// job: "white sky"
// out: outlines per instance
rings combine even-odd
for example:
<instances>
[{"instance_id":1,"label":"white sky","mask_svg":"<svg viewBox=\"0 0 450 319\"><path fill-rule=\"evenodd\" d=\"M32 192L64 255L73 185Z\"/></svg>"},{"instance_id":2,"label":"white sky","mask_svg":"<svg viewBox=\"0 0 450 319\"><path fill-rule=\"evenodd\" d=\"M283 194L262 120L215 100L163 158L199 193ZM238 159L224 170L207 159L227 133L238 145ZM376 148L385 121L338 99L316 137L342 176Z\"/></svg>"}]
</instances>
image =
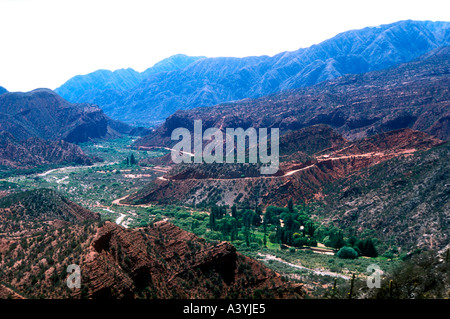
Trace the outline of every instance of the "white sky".
<instances>
[{"instance_id":1,"label":"white sky","mask_svg":"<svg viewBox=\"0 0 450 319\"><path fill-rule=\"evenodd\" d=\"M27 91L40 87L55 89L73 76L92 72L98 69L108 69L113 70L130 67L138 71L143 71L157 62L174 54L201 55L210 57L225 56L273 55L283 51L291 51L323 41L343 31L388 23L407 19L441 21L450 21L450 1L444 0L374 0L368 1L338 0L306 1L276 0L272 1L260 0L166 0L156 1L142 0L0 0L0 85L11 91Z\"/></svg>"}]
</instances>

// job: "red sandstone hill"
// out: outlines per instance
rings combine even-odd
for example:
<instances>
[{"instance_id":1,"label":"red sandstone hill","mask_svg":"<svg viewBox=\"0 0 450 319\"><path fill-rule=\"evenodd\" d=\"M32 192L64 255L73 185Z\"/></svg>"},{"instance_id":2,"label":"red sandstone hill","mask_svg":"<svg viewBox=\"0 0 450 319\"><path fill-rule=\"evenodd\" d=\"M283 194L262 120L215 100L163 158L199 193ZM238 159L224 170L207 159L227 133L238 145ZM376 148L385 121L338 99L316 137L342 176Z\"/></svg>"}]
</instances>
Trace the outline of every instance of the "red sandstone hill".
<instances>
[{"instance_id":1,"label":"red sandstone hill","mask_svg":"<svg viewBox=\"0 0 450 319\"><path fill-rule=\"evenodd\" d=\"M142 204L147 203L176 203L195 204L204 203L228 205L239 204L286 205L290 198L309 200L320 194L322 188L328 183L353 174L364 168L373 166L395 157L412 155L417 150L428 149L443 142L427 134L409 129L404 129L380 134L352 142L347 141L325 126L315 126L286 134L289 138L280 137L280 153L285 156L285 161L281 162L279 171L273 175L261 175L257 164L178 164L163 177L156 180L138 192L129 196L126 201L130 203Z\"/></svg>"},{"instance_id":2,"label":"red sandstone hill","mask_svg":"<svg viewBox=\"0 0 450 319\"><path fill-rule=\"evenodd\" d=\"M73 163L74 164L88 165L92 164L92 160L83 152L79 146L62 140L56 141L48 141L35 137L31 137L23 141L16 140L10 133L0 131L0 167L4 167L5 172L11 169L16 169L23 170L45 165L57 165Z\"/></svg>"},{"instance_id":3,"label":"red sandstone hill","mask_svg":"<svg viewBox=\"0 0 450 319\"><path fill-rule=\"evenodd\" d=\"M99 223L97 215L65 199L52 191L39 190L31 192L14 194L1 198L0 207L0 298L163 298L282 298L296 298L305 295L301 285L289 285L282 280L281 276L258 262L236 252L234 246L225 242L208 242L165 221L156 222L148 227L136 229L127 229L110 222ZM72 264L80 265L81 275L81 289L72 289L67 288L67 267Z\"/></svg>"},{"instance_id":4,"label":"red sandstone hill","mask_svg":"<svg viewBox=\"0 0 450 319\"><path fill-rule=\"evenodd\" d=\"M159 221L148 227L137 230L128 230L109 222L99 229L90 247L90 253L83 261L86 271L89 288L88 294L94 298L134 298L138 296L146 298L246 298L254 296L270 298L302 296L302 291L299 286L295 291L288 292L287 287L282 281L280 276L260 263L238 253L232 245L226 242L210 243L167 222Z\"/></svg>"}]
</instances>

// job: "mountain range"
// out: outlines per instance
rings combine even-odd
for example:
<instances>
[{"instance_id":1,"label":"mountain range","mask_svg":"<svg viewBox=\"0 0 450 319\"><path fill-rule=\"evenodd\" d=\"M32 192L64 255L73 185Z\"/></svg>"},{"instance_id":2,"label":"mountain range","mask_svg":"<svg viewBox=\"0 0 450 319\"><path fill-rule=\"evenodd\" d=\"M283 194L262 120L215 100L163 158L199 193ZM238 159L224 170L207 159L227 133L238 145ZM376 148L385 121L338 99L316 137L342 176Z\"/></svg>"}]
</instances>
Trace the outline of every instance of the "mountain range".
<instances>
[{"instance_id":1,"label":"mountain range","mask_svg":"<svg viewBox=\"0 0 450 319\"><path fill-rule=\"evenodd\" d=\"M434 50L410 62L386 69L362 74L344 76L337 79L326 81L310 87L291 90L255 99L247 99L231 103L222 104L211 107L201 107L189 110L180 110L169 117L149 134L134 142L136 147L173 146L177 141L171 141L171 132L178 127L183 127L192 131L194 120L202 120L202 124L205 129L210 127L223 128L275 127L280 129L280 134L318 124L325 124L332 127L346 138L353 140L396 129L409 128L426 132L443 140L450 139L449 123L450 115L448 105L450 98L449 86L450 54L450 47L442 47Z\"/></svg>"},{"instance_id":2,"label":"mountain range","mask_svg":"<svg viewBox=\"0 0 450 319\"><path fill-rule=\"evenodd\" d=\"M126 92L137 86L146 79L155 74L169 72L185 68L190 64L205 57L192 57L181 54L178 54L157 63L143 72L138 72L130 68L112 71L108 70L98 70L89 74L76 76L67 81L64 85L54 90L65 99L74 103L83 103L87 102L93 104L102 105L113 104L117 101L126 97Z\"/></svg>"},{"instance_id":3,"label":"mountain range","mask_svg":"<svg viewBox=\"0 0 450 319\"><path fill-rule=\"evenodd\" d=\"M240 58L190 58L183 56L183 63L172 62L178 67L167 70L143 74L141 79L131 70L120 70L115 72L99 71L83 76L78 76L71 79L55 90L60 95L72 102L85 102L98 104L110 117L131 123L139 123L145 126L161 121L179 109L189 109L201 106L212 106L220 103L250 98L255 98L278 92L296 88L310 86L326 80L334 79L346 74L354 74L383 69L412 60L434 49L450 44L450 22L417 21L407 20L395 23L344 32L330 39L309 47L290 52L283 52L274 56L259 56ZM170 63L181 56L175 56L163 62Z\"/></svg>"},{"instance_id":4,"label":"mountain range","mask_svg":"<svg viewBox=\"0 0 450 319\"><path fill-rule=\"evenodd\" d=\"M291 200L325 204L325 209L318 214L334 225L375 230L377 237L409 250L415 247L445 247L448 239L445 235L448 202L444 184L447 172L449 128L450 47L441 47L428 52L412 61L389 68L355 75L347 75L308 87L290 90L255 99L249 99L206 107L178 111L150 133L135 142L135 147L144 149L163 146L171 148L177 141L171 141L171 132L178 127L188 128L192 133L194 120L202 120L203 128L280 127L280 169L275 175L262 177L256 164L170 164L170 153L160 159L161 164L153 160L156 165L172 165L172 170L124 200L127 204L178 203L190 205L236 205L243 207L286 205ZM406 234L396 239L397 231Z\"/></svg>"}]
</instances>

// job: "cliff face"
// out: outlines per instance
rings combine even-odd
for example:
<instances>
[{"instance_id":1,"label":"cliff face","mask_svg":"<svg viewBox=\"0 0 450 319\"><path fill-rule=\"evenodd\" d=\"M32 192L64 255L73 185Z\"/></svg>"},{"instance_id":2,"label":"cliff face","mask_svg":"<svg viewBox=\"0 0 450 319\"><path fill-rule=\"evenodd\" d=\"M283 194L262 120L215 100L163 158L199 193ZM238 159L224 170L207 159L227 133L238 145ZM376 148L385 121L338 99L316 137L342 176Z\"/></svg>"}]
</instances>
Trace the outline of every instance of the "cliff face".
<instances>
[{"instance_id":1,"label":"cliff face","mask_svg":"<svg viewBox=\"0 0 450 319\"><path fill-rule=\"evenodd\" d=\"M214 244L208 243L192 234L184 231L170 223L162 221L142 229L131 231L108 222L98 230L84 265L90 295L94 298L133 298L137 295L147 298L199 298L252 297L258 290L264 297L280 297L275 291L279 287L286 296L286 287L282 282L280 276L259 263L239 254L233 246L225 242ZM297 293L292 292L292 296L302 296L301 289L297 289Z\"/></svg>"}]
</instances>

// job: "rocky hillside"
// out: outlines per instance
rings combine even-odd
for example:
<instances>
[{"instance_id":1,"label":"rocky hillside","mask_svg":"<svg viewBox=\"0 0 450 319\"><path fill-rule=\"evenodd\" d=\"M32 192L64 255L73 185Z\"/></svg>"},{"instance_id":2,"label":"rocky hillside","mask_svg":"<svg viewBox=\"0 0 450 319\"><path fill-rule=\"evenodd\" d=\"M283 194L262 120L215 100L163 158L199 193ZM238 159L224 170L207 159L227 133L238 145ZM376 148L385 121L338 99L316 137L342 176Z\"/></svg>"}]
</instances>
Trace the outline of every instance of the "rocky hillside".
<instances>
[{"instance_id":1,"label":"rocky hillside","mask_svg":"<svg viewBox=\"0 0 450 319\"><path fill-rule=\"evenodd\" d=\"M20 141L16 140L12 135L6 132L0 132L0 171L7 171L11 169L22 170L30 169L40 166L71 164L92 165L92 160L76 145L62 140L56 141L48 141L35 137L31 137L26 140Z\"/></svg>"},{"instance_id":2,"label":"rocky hillside","mask_svg":"<svg viewBox=\"0 0 450 319\"><path fill-rule=\"evenodd\" d=\"M348 236L358 236L369 231L389 249L402 249L408 253L416 248L443 249L448 243L449 196L448 187L449 144L422 132L409 129L402 129L376 135L352 142L338 137L307 155L309 145L301 141L295 146L295 138L289 138L291 153L285 154L288 159L280 163L280 170L274 175L258 175L258 170L250 164L178 164L170 171L136 193L129 196L123 201L131 204L154 203L177 203L202 206L225 205L242 207L269 206L287 206L290 200L309 203L315 207L313 214L322 224L333 225L348 232ZM311 128L290 132L291 136L305 136L305 141L312 141L318 138L308 138L307 131L314 137L314 132ZM292 159L291 155L302 152L308 157L304 160ZM315 132L327 132L323 126L315 126Z\"/></svg>"},{"instance_id":3,"label":"rocky hillside","mask_svg":"<svg viewBox=\"0 0 450 319\"><path fill-rule=\"evenodd\" d=\"M56 91L73 102L94 102L101 106L106 113L113 118L133 123L139 121L147 124L156 120L162 120L180 109L189 109L201 106L211 106L221 103L249 98L255 98L282 91L313 85L323 81L334 79L346 74L357 74L386 68L412 60L436 48L449 45L449 22L413 21L409 20L395 23L345 32L316 45L291 52L283 52L272 57L266 56L239 58L213 58L201 59L175 70L151 74L134 87L124 91L118 96L106 90L102 92L101 83L95 97L83 90L79 94L80 83L89 82L89 76L70 80Z\"/></svg>"},{"instance_id":4,"label":"rocky hillside","mask_svg":"<svg viewBox=\"0 0 450 319\"><path fill-rule=\"evenodd\" d=\"M35 190L15 193L0 198L0 236L10 238L27 236L48 230L51 225L62 225L74 222L82 222L86 220L99 220L100 217L98 213L94 213L68 200L52 190L46 189Z\"/></svg>"},{"instance_id":5,"label":"rocky hillside","mask_svg":"<svg viewBox=\"0 0 450 319\"><path fill-rule=\"evenodd\" d=\"M289 133L288 139L280 138L289 145L290 153L285 153L286 159L280 163L280 167L277 173L273 175L261 175L257 164L179 164L175 166L164 176L159 178L138 192L129 196L126 202L140 204L153 202L160 203L168 203L179 202L189 204L222 204L231 205L235 204L248 205L262 204L263 206L272 205L286 205L290 198L301 200L311 200L321 198L321 189L330 182L350 175L357 174L358 170L376 165L382 162L398 156L408 156L418 150L431 148L443 142L422 132L405 129L384 133L352 142L347 141L337 134L320 125ZM304 137L295 145L295 136ZM324 141L320 147L320 141Z\"/></svg>"},{"instance_id":6,"label":"rocky hillside","mask_svg":"<svg viewBox=\"0 0 450 319\"><path fill-rule=\"evenodd\" d=\"M99 139L117 138L124 134L142 135L149 132L146 128L134 128L127 124L108 118L99 107L86 104L71 104L49 89L38 89L27 93L17 92L6 92L0 95L0 171L9 174L11 169L20 170L27 170L55 165L75 164L88 165L92 164L92 160L86 156L80 148L72 143L79 143Z\"/></svg>"},{"instance_id":7,"label":"rocky hillside","mask_svg":"<svg viewBox=\"0 0 450 319\"><path fill-rule=\"evenodd\" d=\"M355 229L355 236L365 229L376 231L376 237L392 247L402 247L408 251L417 248L433 249L438 250L449 244L448 232L450 216L450 189L449 180L450 146L448 142L440 146L434 147L429 150L419 151L409 156L396 157L369 168L363 169L358 174L354 174L338 180L325 187L323 191L324 199L320 214L330 222L348 229Z\"/></svg>"},{"instance_id":8,"label":"rocky hillside","mask_svg":"<svg viewBox=\"0 0 450 319\"><path fill-rule=\"evenodd\" d=\"M304 292L301 285L289 285L282 280L280 275L267 268L261 263L239 254L233 246L225 242L208 242L165 221L156 222L148 227L136 229L127 229L110 222L98 223L98 216L50 191L39 190L31 192L18 193L2 198L0 204L0 297L7 298L153 298L165 299L172 298L252 298L287 298L304 297ZM67 266L72 264L79 264L81 272L81 289L72 289L67 288Z\"/></svg>"}]
</instances>

